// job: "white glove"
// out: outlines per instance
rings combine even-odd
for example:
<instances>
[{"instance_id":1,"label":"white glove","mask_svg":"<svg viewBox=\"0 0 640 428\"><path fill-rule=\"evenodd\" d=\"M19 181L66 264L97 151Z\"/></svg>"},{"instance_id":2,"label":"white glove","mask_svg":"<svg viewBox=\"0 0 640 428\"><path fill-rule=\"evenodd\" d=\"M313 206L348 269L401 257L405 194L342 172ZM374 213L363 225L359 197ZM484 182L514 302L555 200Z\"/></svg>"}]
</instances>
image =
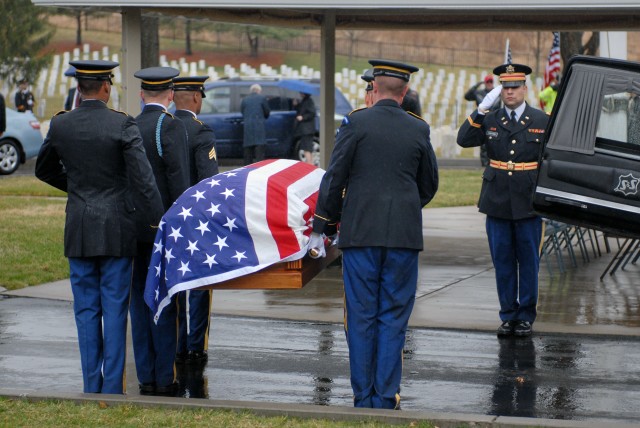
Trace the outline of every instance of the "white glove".
<instances>
[{"instance_id":1,"label":"white glove","mask_svg":"<svg viewBox=\"0 0 640 428\"><path fill-rule=\"evenodd\" d=\"M313 232L312 231L308 244L308 251L310 256L315 259L326 256L326 252L324 243L324 239L323 235Z\"/></svg>"},{"instance_id":2,"label":"white glove","mask_svg":"<svg viewBox=\"0 0 640 428\"><path fill-rule=\"evenodd\" d=\"M500 96L502 88L502 85L498 85L488 93L486 95L482 101L478 106L479 113L484 114L493 106L495 102Z\"/></svg>"}]
</instances>

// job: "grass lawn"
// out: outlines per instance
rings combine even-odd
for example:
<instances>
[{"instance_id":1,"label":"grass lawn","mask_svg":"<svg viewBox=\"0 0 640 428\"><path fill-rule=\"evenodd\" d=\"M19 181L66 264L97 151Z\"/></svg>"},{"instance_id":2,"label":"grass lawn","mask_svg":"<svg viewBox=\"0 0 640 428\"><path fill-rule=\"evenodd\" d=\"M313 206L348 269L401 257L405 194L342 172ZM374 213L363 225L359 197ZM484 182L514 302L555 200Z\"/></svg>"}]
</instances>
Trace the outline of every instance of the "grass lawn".
<instances>
[{"instance_id":1,"label":"grass lawn","mask_svg":"<svg viewBox=\"0 0 640 428\"><path fill-rule=\"evenodd\" d=\"M63 237L66 198L64 193L29 176L17 176L0 179L0 261L0 286L11 290L67 278L69 274L68 262L64 256ZM478 197L481 184L481 170L440 170L440 189L428 208L471 205L475 205Z\"/></svg>"},{"instance_id":2,"label":"grass lawn","mask_svg":"<svg viewBox=\"0 0 640 428\"><path fill-rule=\"evenodd\" d=\"M266 417L257 416L247 412L237 412L221 410L197 409L182 409L151 407L143 407L132 405L108 405L104 402L76 404L68 401L44 401L32 402L22 399L8 399L0 397L0 426L7 427L80 427L84 428L97 427L179 427L183 428L198 427L265 428L304 428L353 427L371 428L398 427L433 428L434 424L424 421L416 421L405 425L389 424L372 421L357 421L341 422L319 419L300 419L286 416Z\"/></svg>"}]
</instances>

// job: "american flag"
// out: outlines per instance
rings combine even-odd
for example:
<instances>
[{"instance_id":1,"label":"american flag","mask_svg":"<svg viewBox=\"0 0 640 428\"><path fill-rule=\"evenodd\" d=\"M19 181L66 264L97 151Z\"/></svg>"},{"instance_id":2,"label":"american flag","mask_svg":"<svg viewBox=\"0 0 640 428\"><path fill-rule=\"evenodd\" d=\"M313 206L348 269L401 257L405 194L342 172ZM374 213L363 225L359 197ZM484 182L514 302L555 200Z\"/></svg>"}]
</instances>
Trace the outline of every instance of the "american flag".
<instances>
[{"instance_id":1,"label":"american flag","mask_svg":"<svg viewBox=\"0 0 640 428\"><path fill-rule=\"evenodd\" d=\"M324 171L309 164L292 160L267 160L220 174L202 181L184 192L162 218L156 237L145 288L145 300L157 318L175 293L228 280L255 272L279 262L301 259L306 253L319 187Z\"/></svg>"},{"instance_id":2,"label":"american flag","mask_svg":"<svg viewBox=\"0 0 640 428\"><path fill-rule=\"evenodd\" d=\"M544 75L544 85L543 89L547 87L561 71L561 67L560 63L561 59L560 50L560 37L559 32L553 32L553 39L552 46L549 53Z\"/></svg>"},{"instance_id":3,"label":"american flag","mask_svg":"<svg viewBox=\"0 0 640 428\"><path fill-rule=\"evenodd\" d=\"M512 55L510 45L510 41L507 37L505 48L505 56L504 63L507 64L512 64Z\"/></svg>"}]
</instances>

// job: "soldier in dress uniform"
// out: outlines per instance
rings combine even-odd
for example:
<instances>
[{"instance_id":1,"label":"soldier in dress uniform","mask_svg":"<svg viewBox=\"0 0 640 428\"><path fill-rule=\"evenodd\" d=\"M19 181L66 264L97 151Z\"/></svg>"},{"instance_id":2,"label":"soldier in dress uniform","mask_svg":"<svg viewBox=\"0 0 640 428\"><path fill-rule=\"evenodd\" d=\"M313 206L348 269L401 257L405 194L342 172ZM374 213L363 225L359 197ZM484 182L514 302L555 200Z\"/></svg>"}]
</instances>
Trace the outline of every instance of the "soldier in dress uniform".
<instances>
[{"instance_id":1,"label":"soldier in dress uniform","mask_svg":"<svg viewBox=\"0 0 640 428\"><path fill-rule=\"evenodd\" d=\"M418 254L423 248L422 209L434 196L438 187L438 173L435 155L430 142L430 128L423 119L402 109L400 105L408 89L409 75L419 69L410 65L384 60L370 60L374 74L373 89L374 105L368 108L356 110L345 117L336 135L335 147L327 170L321 182L309 245L319 250L319 256L325 255L322 235L334 235L336 223L340 222L339 246L342 250L345 294L345 329L348 345L355 407L399 408L403 349L408 321L414 304L418 270Z\"/></svg>"},{"instance_id":2,"label":"soldier in dress uniform","mask_svg":"<svg viewBox=\"0 0 640 428\"><path fill-rule=\"evenodd\" d=\"M63 108L68 111L72 110L78 107L81 101L79 92L77 90L76 86L72 86L68 91L67 98L66 96ZM76 72L75 67L71 66L66 70L65 69L64 75L68 77L74 77Z\"/></svg>"},{"instance_id":3,"label":"soldier in dress uniform","mask_svg":"<svg viewBox=\"0 0 640 428\"><path fill-rule=\"evenodd\" d=\"M204 179L215 175L219 173L215 145L215 136L212 129L197 119L202 105L202 100L205 96L203 83L207 80L209 76L174 77L174 100L176 107L175 116L183 121L187 129L191 177L189 185L194 185ZM185 292L178 293L179 329L178 344L176 358L176 363L198 364L207 363L207 356L212 290L189 290Z\"/></svg>"},{"instance_id":4,"label":"soldier in dress uniform","mask_svg":"<svg viewBox=\"0 0 640 428\"><path fill-rule=\"evenodd\" d=\"M539 151L548 119L545 113L530 106L524 101L527 92L526 77L532 71L528 66L517 64L505 64L494 68L493 73L498 76L501 84L486 95L476 110L459 129L457 143L463 147L475 147L485 143L490 162L484 171L482 188L478 204L480 212L487 214L486 225L489 245L495 270L500 309L501 324L497 331L498 336L530 336L535 319L538 294L538 276L540 244L542 233L541 219L533 212L531 200L536 180ZM491 107L500 95L505 107L491 112Z\"/></svg>"},{"instance_id":5,"label":"soldier in dress uniform","mask_svg":"<svg viewBox=\"0 0 640 428\"><path fill-rule=\"evenodd\" d=\"M71 286L74 298L74 309L77 328L85 393L123 394L125 390L126 327L131 283L133 257L136 253L136 226L134 198L141 207L147 224L158 224L164 211L151 167L145 153L139 129L131 116L108 108L106 104L110 98L112 71L119 63L108 61L71 61L76 68L78 87L85 98L80 107L70 112L62 111L52 118L48 133L38 155L35 172L39 179L68 193L64 240L65 256L69 258Z\"/></svg>"},{"instance_id":6,"label":"soldier in dress uniform","mask_svg":"<svg viewBox=\"0 0 640 428\"><path fill-rule=\"evenodd\" d=\"M372 106L374 104L373 99L373 82L374 78L372 69L367 69L360 77L363 81L367 82L365 89L365 96L364 101L367 108Z\"/></svg>"},{"instance_id":7,"label":"soldier in dress uniform","mask_svg":"<svg viewBox=\"0 0 640 428\"><path fill-rule=\"evenodd\" d=\"M32 93L29 89L29 84L28 79L24 78L19 80L18 84L19 88L15 94L14 101L16 108L17 112L24 112L29 111L33 112L33 110L35 103L34 97Z\"/></svg>"},{"instance_id":8,"label":"soldier in dress uniform","mask_svg":"<svg viewBox=\"0 0 640 428\"><path fill-rule=\"evenodd\" d=\"M145 105L141 113L136 119L143 141L146 153L151 165L166 211L173 203L190 185L190 173L187 140L187 133L184 123L166 110L173 99L173 78L180 74L177 69L169 67L152 67L137 71L134 75L141 80L141 96ZM154 324L154 315L144 301L144 291L147 273L157 229L151 229L144 224L138 223L138 255L134 261L133 280L130 309L134 353L140 393L146 395L175 395L178 389L175 374L175 357L177 346L177 303L175 298L163 311L159 319Z\"/></svg>"}]
</instances>

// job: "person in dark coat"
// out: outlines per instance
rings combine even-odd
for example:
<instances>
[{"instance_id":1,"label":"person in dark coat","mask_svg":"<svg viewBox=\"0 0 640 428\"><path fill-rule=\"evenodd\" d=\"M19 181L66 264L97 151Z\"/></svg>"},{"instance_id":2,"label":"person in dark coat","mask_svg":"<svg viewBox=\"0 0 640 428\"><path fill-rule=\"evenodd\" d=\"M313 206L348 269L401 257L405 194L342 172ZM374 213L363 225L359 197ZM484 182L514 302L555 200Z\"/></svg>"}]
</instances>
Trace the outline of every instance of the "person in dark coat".
<instances>
[{"instance_id":1,"label":"person in dark coat","mask_svg":"<svg viewBox=\"0 0 640 428\"><path fill-rule=\"evenodd\" d=\"M4 96L0 93L0 137L6 130L6 109L5 100Z\"/></svg>"},{"instance_id":2,"label":"person in dark coat","mask_svg":"<svg viewBox=\"0 0 640 428\"><path fill-rule=\"evenodd\" d=\"M175 374L175 357L177 346L177 305L175 297L164 309L159 319L154 323L154 315L144 300L144 289L157 229L151 229L146 224L138 223L138 255L134 262L134 266L130 310L134 353L140 393L144 395L175 395L178 390ZM166 211L173 203L190 185L190 172L187 141L187 133L184 123L165 110L173 99L173 78L179 74L179 70L169 67L152 67L137 71L134 75L141 80L141 96L145 105L140 115L136 117L147 156L150 162Z\"/></svg>"},{"instance_id":3,"label":"person in dark coat","mask_svg":"<svg viewBox=\"0 0 640 428\"><path fill-rule=\"evenodd\" d=\"M124 394L125 390L126 331L133 257L136 253L136 230L134 197L142 208L148 225L157 225L164 211L149 162L146 156L139 130L132 116L107 108L110 94L112 71L119 63L108 61L72 61L77 70L78 85L85 99L79 108L71 112L62 112L52 118L49 130L37 158L35 172L39 179L68 193L64 238L64 251L69 263L85 393Z\"/></svg>"},{"instance_id":4,"label":"person in dark coat","mask_svg":"<svg viewBox=\"0 0 640 428\"><path fill-rule=\"evenodd\" d=\"M270 109L268 105L267 100L261 93L263 88L258 84L253 84L250 88L250 94L243 99L241 103L241 111L244 123L243 138L244 165L247 165L265 159L266 139L265 123L270 115Z\"/></svg>"},{"instance_id":5,"label":"person in dark coat","mask_svg":"<svg viewBox=\"0 0 640 428\"><path fill-rule=\"evenodd\" d=\"M418 92L410 88L407 93L403 99L401 106L404 110L412 113L418 116L418 117L422 117L422 113L419 96Z\"/></svg>"},{"instance_id":6,"label":"person in dark coat","mask_svg":"<svg viewBox=\"0 0 640 428\"><path fill-rule=\"evenodd\" d=\"M483 81L477 83L470 87L464 95L465 100L470 101L474 101L477 107L483 100L486 95L494 89L494 82L492 74L484 77ZM489 162L486 147L483 145L480 146L480 158L482 166L487 166ZM501 108L501 101L498 96L493 105L488 108L491 112Z\"/></svg>"},{"instance_id":7,"label":"person in dark coat","mask_svg":"<svg viewBox=\"0 0 640 428\"><path fill-rule=\"evenodd\" d=\"M408 87L410 73L417 71L416 67L391 61L371 60L374 75L373 88L375 104L368 108L356 110L345 117L337 133L335 145L327 170L321 182L309 245L320 257L325 254L323 236L335 234L336 223L340 223L338 247L342 250L345 297L345 329L348 346L355 407L399 408L403 349L408 322L415 299L418 271L418 254L423 248L422 209L434 196L438 187L438 172L435 154L430 142L430 127L425 121L403 110L400 105Z\"/></svg>"},{"instance_id":8,"label":"person in dark coat","mask_svg":"<svg viewBox=\"0 0 640 428\"><path fill-rule=\"evenodd\" d=\"M77 90L76 86L72 86L68 91L67 98L66 96L63 108L68 111L72 110L78 107L81 101L80 94ZM75 77L75 67L71 66L66 70L65 69L64 75L68 77Z\"/></svg>"},{"instance_id":9,"label":"person in dark coat","mask_svg":"<svg viewBox=\"0 0 640 428\"><path fill-rule=\"evenodd\" d=\"M19 86L19 90L15 93L14 101L17 111L20 112L31 111L32 113L35 103L34 97L29 88L29 83L27 79L22 79L18 82Z\"/></svg>"},{"instance_id":10,"label":"person in dark coat","mask_svg":"<svg viewBox=\"0 0 640 428\"><path fill-rule=\"evenodd\" d=\"M367 69L364 74L360 76L362 80L366 82L367 84L365 88L365 97L364 99L365 103L365 107L371 107L373 104L373 82L374 78L372 69Z\"/></svg>"},{"instance_id":11,"label":"person in dark coat","mask_svg":"<svg viewBox=\"0 0 640 428\"><path fill-rule=\"evenodd\" d=\"M529 106L525 101L527 91L526 76L532 72L528 66L517 64L503 64L492 71L500 77L500 85L487 94L477 108L459 130L456 143L463 147L473 147L485 144L489 158L489 164L483 172L483 182L478 205L481 212L487 215L486 226L490 250L495 270L500 309L499 315L502 322L497 331L498 336L530 336L537 312L538 276L542 230L542 221L532 210L532 195L536 181L538 156L548 119L545 113ZM500 96L505 107L491 112L491 107Z\"/></svg>"},{"instance_id":12,"label":"person in dark coat","mask_svg":"<svg viewBox=\"0 0 640 428\"><path fill-rule=\"evenodd\" d=\"M316 109L315 104L310 94L300 92L301 100L296 100L295 107L296 113L293 139L298 141L297 147L304 152L305 161L310 164L314 164L313 154L312 156L314 138L316 131Z\"/></svg>"},{"instance_id":13,"label":"person in dark coat","mask_svg":"<svg viewBox=\"0 0 640 428\"><path fill-rule=\"evenodd\" d=\"M191 178L190 185L192 186L205 179L213 176L219 173L216 155L214 131L196 118L202 107L202 100L205 96L203 84L209 76L174 77L174 102L176 106L175 116L184 122L187 129ZM211 306L212 290L190 290L178 293L179 323L179 333L176 357L176 363L199 364L206 363L208 356L207 350L211 316Z\"/></svg>"}]
</instances>

